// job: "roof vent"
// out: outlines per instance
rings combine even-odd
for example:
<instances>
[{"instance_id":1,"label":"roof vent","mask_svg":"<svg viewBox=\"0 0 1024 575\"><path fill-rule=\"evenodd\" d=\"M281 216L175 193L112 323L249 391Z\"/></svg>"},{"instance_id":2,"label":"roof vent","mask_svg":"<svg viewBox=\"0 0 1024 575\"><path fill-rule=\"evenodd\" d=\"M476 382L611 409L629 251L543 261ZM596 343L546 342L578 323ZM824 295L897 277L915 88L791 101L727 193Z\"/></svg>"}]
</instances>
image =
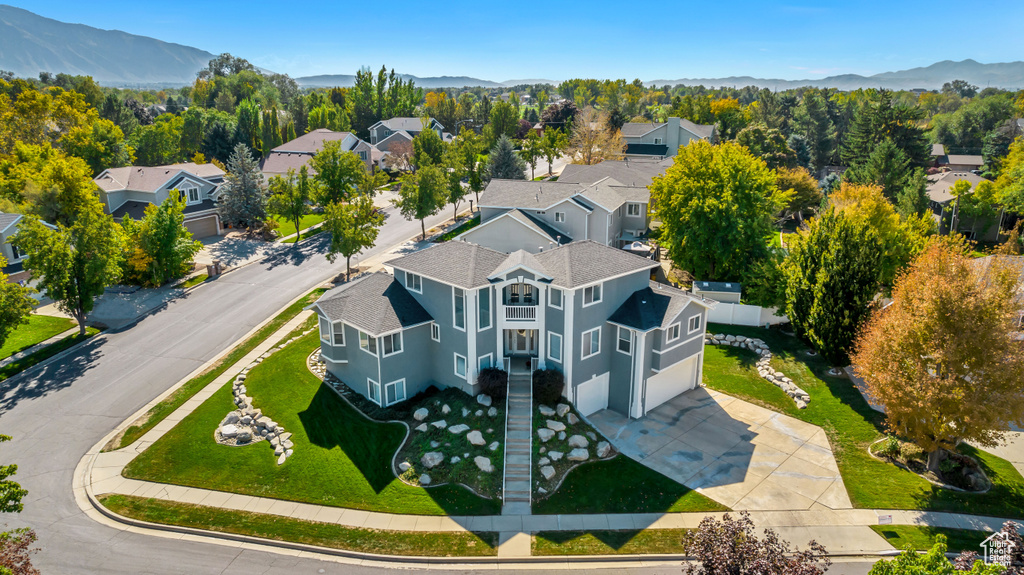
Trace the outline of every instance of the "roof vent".
<instances>
[{"instance_id":1,"label":"roof vent","mask_svg":"<svg viewBox=\"0 0 1024 575\"><path fill-rule=\"evenodd\" d=\"M727 283L726 282L725 287L730 288L732 287L732 284L731 283Z\"/></svg>"}]
</instances>

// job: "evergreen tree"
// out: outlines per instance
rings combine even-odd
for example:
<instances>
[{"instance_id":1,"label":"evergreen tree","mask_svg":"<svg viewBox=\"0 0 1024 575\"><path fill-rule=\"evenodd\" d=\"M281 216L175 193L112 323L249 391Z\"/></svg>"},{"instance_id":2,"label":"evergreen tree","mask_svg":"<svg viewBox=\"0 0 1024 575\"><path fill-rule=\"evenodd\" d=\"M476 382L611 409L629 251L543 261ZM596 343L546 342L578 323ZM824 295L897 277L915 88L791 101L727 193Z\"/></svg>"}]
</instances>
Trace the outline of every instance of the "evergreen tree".
<instances>
[{"instance_id":1,"label":"evergreen tree","mask_svg":"<svg viewBox=\"0 0 1024 575\"><path fill-rule=\"evenodd\" d=\"M876 234L866 225L858 224L832 209L820 217L810 220L810 226L791 242L789 255L783 265L786 277L786 312L792 323L797 336L809 342L834 366L847 366L855 335L869 315L871 303L878 290L882 253L882 247Z\"/></svg>"},{"instance_id":2,"label":"evergreen tree","mask_svg":"<svg viewBox=\"0 0 1024 575\"><path fill-rule=\"evenodd\" d=\"M930 146L924 130L918 124L924 117L924 110L898 103L894 103L892 93L886 90L870 90L866 101L856 110L852 123L841 148L842 159L847 166L854 167L867 162L876 146L889 139L900 151L901 150L911 166L925 168L930 162Z\"/></svg>"},{"instance_id":3,"label":"evergreen tree","mask_svg":"<svg viewBox=\"0 0 1024 575\"><path fill-rule=\"evenodd\" d=\"M807 144L807 140L802 134L792 134L787 141L788 147L793 150L797 165L806 169L811 169L811 153Z\"/></svg>"},{"instance_id":4,"label":"evergreen tree","mask_svg":"<svg viewBox=\"0 0 1024 575\"><path fill-rule=\"evenodd\" d=\"M214 121L203 138L203 142L201 148L201 152L208 158L217 160L221 162L227 162L233 150L233 137L230 129L222 122Z\"/></svg>"},{"instance_id":5,"label":"evergreen tree","mask_svg":"<svg viewBox=\"0 0 1024 575\"><path fill-rule=\"evenodd\" d=\"M511 142L506 136L502 135L491 150L488 160L488 179L513 179L522 180L526 178L525 172L526 162L515 153Z\"/></svg>"},{"instance_id":6,"label":"evergreen tree","mask_svg":"<svg viewBox=\"0 0 1024 575\"><path fill-rule=\"evenodd\" d=\"M815 88L811 88L804 92L803 99L794 114L793 123L794 133L802 135L806 140L810 158L810 166L819 177L824 167L829 164L836 145L836 131L832 120L828 113L827 93Z\"/></svg>"},{"instance_id":7,"label":"evergreen tree","mask_svg":"<svg viewBox=\"0 0 1024 575\"><path fill-rule=\"evenodd\" d=\"M282 129L282 138L283 142L289 142L296 139L296 129L294 121L289 121Z\"/></svg>"},{"instance_id":8,"label":"evergreen tree","mask_svg":"<svg viewBox=\"0 0 1024 575\"><path fill-rule=\"evenodd\" d=\"M258 164L244 144L240 143L235 146L227 164L226 183L222 185L220 198L217 207L222 220L228 225L247 228L250 232L262 227L268 218L267 206L268 200L268 193L264 179Z\"/></svg>"},{"instance_id":9,"label":"evergreen tree","mask_svg":"<svg viewBox=\"0 0 1024 575\"><path fill-rule=\"evenodd\" d=\"M239 144L243 144L253 153L258 154L262 152L261 129L260 112L256 103L249 99L245 99L237 107L236 111L237 121L235 135L235 142Z\"/></svg>"},{"instance_id":10,"label":"evergreen tree","mask_svg":"<svg viewBox=\"0 0 1024 575\"><path fill-rule=\"evenodd\" d=\"M927 199L925 193L925 178L923 170L912 166L909 158L889 139L887 138L875 146L868 158L863 163L850 167L844 174L844 179L855 184L880 186L885 197L899 208L900 213L907 216L923 212L927 205Z\"/></svg>"},{"instance_id":11,"label":"evergreen tree","mask_svg":"<svg viewBox=\"0 0 1024 575\"><path fill-rule=\"evenodd\" d=\"M261 131L261 139L263 146L263 157L269 156L271 150L283 144L282 140L278 117L277 107L273 107L272 109L263 113L263 117Z\"/></svg>"}]
</instances>

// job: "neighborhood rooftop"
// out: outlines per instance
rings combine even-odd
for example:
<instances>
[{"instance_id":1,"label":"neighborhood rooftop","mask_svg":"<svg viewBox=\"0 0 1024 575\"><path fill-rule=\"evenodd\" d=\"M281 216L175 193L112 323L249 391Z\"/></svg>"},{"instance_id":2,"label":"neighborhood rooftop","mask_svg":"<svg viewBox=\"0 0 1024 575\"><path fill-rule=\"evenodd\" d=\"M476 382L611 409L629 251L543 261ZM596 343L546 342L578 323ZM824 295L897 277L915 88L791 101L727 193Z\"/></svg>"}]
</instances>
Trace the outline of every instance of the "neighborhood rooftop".
<instances>
[{"instance_id":1,"label":"neighborhood rooftop","mask_svg":"<svg viewBox=\"0 0 1024 575\"><path fill-rule=\"evenodd\" d=\"M326 129L316 129L274 148L272 152L296 152L306 154L314 154L320 151L326 142L337 141L341 141L352 135L350 132L337 132Z\"/></svg>"},{"instance_id":2,"label":"neighborhood rooftop","mask_svg":"<svg viewBox=\"0 0 1024 575\"><path fill-rule=\"evenodd\" d=\"M931 201L942 204L956 198L950 192L954 184L960 180L967 180L971 185L972 189L979 183L987 179L967 171L951 171L943 173L931 175L927 177L927 194Z\"/></svg>"},{"instance_id":3,"label":"neighborhood rooftop","mask_svg":"<svg viewBox=\"0 0 1024 575\"><path fill-rule=\"evenodd\" d=\"M668 124L664 122L658 123L640 123L626 122L621 129L621 133L623 137L639 137ZM680 118L680 127L692 133L700 138L709 138L713 135L714 125L700 125L684 118Z\"/></svg>"},{"instance_id":4,"label":"neighborhood rooftop","mask_svg":"<svg viewBox=\"0 0 1024 575\"><path fill-rule=\"evenodd\" d=\"M591 201L585 203L589 207L593 202L611 211L626 202L647 203L650 194L646 188L626 186L615 180L606 177L589 184L559 181L555 182L548 181L540 182L496 179L491 181L481 195L479 205L485 207L544 210L575 196L581 196Z\"/></svg>"},{"instance_id":5,"label":"neighborhood rooftop","mask_svg":"<svg viewBox=\"0 0 1024 575\"><path fill-rule=\"evenodd\" d=\"M580 240L533 255L535 259L542 264L555 285L571 289L642 270L658 267L660 263L590 240Z\"/></svg>"},{"instance_id":6,"label":"neighborhood rooftop","mask_svg":"<svg viewBox=\"0 0 1024 575\"><path fill-rule=\"evenodd\" d=\"M102 189L109 192L119 190L156 191L181 170L201 178L208 179L224 178L225 172L212 163L200 164L189 162L162 166L145 167L141 166L131 166L107 169L93 180Z\"/></svg>"},{"instance_id":7,"label":"neighborhood rooftop","mask_svg":"<svg viewBox=\"0 0 1024 575\"><path fill-rule=\"evenodd\" d=\"M463 288L470 289L487 285L489 275L506 260L507 254L468 242L460 241L449 241L404 256L387 262L386 265Z\"/></svg>"},{"instance_id":8,"label":"neighborhood rooftop","mask_svg":"<svg viewBox=\"0 0 1024 575\"><path fill-rule=\"evenodd\" d=\"M430 321L432 317L392 276L382 272L376 272L330 291L325 294L313 305L319 308L328 319L335 321L343 319L347 323L373 336L377 336Z\"/></svg>"},{"instance_id":9,"label":"neighborhood rooftop","mask_svg":"<svg viewBox=\"0 0 1024 575\"><path fill-rule=\"evenodd\" d=\"M21 214L9 213L0 212L0 232L4 231L10 226L21 218Z\"/></svg>"},{"instance_id":10,"label":"neighborhood rooftop","mask_svg":"<svg viewBox=\"0 0 1024 575\"><path fill-rule=\"evenodd\" d=\"M647 331L658 328L667 328L678 316L685 306L693 301L707 308L712 304L711 300L703 300L679 289L652 281L649 286L633 293L609 318L610 322L641 331Z\"/></svg>"},{"instance_id":11,"label":"neighborhood rooftop","mask_svg":"<svg viewBox=\"0 0 1024 575\"><path fill-rule=\"evenodd\" d=\"M693 284L694 293L701 292L737 293L741 293L741 283L734 282L695 281Z\"/></svg>"},{"instance_id":12,"label":"neighborhood rooftop","mask_svg":"<svg viewBox=\"0 0 1024 575\"><path fill-rule=\"evenodd\" d=\"M589 184L597 182L605 178L609 178L627 186L646 188L652 183L653 178L664 173L666 168L672 164L673 160L669 159L659 161L632 159L625 160L607 160L593 165L575 164L567 164L558 178L558 182Z\"/></svg>"}]
</instances>

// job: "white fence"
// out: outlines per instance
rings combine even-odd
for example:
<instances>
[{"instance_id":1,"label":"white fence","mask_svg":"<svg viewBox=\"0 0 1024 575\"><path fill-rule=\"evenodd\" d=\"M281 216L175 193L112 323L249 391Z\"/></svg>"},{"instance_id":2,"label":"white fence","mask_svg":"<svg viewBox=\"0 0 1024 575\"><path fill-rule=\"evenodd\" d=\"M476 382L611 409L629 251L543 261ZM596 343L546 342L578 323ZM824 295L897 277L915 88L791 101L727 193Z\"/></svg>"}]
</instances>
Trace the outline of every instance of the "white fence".
<instances>
[{"instance_id":1,"label":"white fence","mask_svg":"<svg viewBox=\"0 0 1024 575\"><path fill-rule=\"evenodd\" d=\"M753 326L762 326L766 324L777 324L789 321L786 316L780 314L778 308L764 308L760 306L720 302L712 309L708 311L707 322L730 325Z\"/></svg>"}]
</instances>

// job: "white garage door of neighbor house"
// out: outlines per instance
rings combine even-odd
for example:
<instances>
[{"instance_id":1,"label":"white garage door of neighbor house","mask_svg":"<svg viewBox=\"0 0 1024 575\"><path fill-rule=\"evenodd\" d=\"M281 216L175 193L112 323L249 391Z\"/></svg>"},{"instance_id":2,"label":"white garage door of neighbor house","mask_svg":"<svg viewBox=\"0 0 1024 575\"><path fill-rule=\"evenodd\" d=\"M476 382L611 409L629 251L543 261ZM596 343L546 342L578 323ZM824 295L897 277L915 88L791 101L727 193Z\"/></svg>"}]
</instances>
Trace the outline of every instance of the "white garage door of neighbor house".
<instances>
[{"instance_id":1,"label":"white garage door of neighbor house","mask_svg":"<svg viewBox=\"0 0 1024 575\"><path fill-rule=\"evenodd\" d=\"M590 415L602 409L606 409L608 405L609 385L609 374L607 372L577 386L576 391L576 408L584 416Z\"/></svg>"},{"instance_id":2,"label":"white garage door of neighbor house","mask_svg":"<svg viewBox=\"0 0 1024 575\"><path fill-rule=\"evenodd\" d=\"M645 407L645 414L660 405L678 395L695 387L697 373L699 365L699 354L680 362L650 377L647 382L647 389Z\"/></svg>"}]
</instances>

